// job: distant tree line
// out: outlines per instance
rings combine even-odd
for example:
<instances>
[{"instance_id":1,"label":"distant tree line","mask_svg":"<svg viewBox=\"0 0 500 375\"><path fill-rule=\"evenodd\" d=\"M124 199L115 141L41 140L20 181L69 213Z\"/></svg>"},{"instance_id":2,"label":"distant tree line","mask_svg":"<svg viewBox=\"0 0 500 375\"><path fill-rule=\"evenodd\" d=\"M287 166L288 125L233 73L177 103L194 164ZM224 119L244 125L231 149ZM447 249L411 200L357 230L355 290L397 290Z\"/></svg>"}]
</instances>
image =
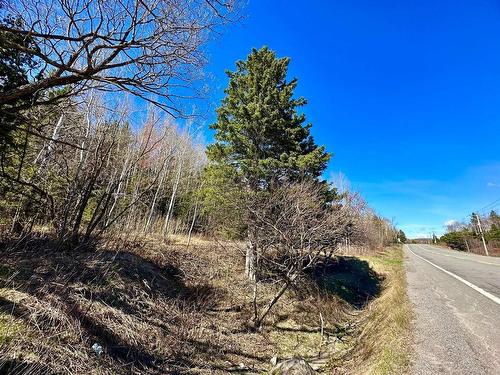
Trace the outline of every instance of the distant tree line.
<instances>
[{"instance_id":1,"label":"distant tree line","mask_svg":"<svg viewBox=\"0 0 500 375\"><path fill-rule=\"evenodd\" d=\"M481 235L482 230L486 242L493 251L500 248L500 217L496 211L492 210L489 214L479 216L479 220L481 224L481 228L479 228L477 214L472 214L468 222L454 222L447 226L447 232L439 239L452 248L463 251L469 251L483 254L484 252Z\"/></svg>"}]
</instances>

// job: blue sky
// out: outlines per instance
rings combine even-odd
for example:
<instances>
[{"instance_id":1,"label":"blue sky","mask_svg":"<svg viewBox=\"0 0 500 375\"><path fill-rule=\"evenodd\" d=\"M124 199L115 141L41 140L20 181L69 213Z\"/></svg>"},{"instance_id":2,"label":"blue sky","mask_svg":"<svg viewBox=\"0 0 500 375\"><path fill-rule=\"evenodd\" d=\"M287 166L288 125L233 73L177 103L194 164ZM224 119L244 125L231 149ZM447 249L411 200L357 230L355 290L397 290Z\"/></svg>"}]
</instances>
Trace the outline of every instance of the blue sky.
<instances>
[{"instance_id":1,"label":"blue sky","mask_svg":"<svg viewBox=\"0 0 500 375\"><path fill-rule=\"evenodd\" d=\"M500 197L500 2L496 0L412 1L270 1L250 0L244 10L245 20L229 27L207 47L210 61L206 69L210 77L210 101L214 109L220 100L227 82L224 70L234 70L234 62L247 56L252 47L268 46L280 55L292 58L289 74L299 79L297 94L306 97L310 103L303 110L313 125L313 133L318 143L325 145L334 155L326 174L327 178L341 172L350 180L352 188L361 192L371 206L382 215L392 220L410 236L420 236L433 231L441 233L445 221L464 218L473 210L478 210ZM207 129L206 135L209 141L212 136ZM208 124L215 118L209 115Z\"/></svg>"}]
</instances>

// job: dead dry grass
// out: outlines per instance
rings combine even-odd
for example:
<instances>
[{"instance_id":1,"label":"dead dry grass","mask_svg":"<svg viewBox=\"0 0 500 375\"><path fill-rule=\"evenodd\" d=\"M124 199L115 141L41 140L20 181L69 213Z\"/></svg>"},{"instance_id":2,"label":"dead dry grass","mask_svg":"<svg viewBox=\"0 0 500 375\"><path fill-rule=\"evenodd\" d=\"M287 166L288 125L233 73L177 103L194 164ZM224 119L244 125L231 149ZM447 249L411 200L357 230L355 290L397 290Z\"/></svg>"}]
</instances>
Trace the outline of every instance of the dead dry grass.
<instances>
[{"instance_id":1,"label":"dead dry grass","mask_svg":"<svg viewBox=\"0 0 500 375\"><path fill-rule=\"evenodd\" d=\"M11 243L3 242L0 252L2 263L0 270L0 361L0 372L32 374L115 374L220 373L235 372L258 373L270 369L270 359L275 356L282 358L298 355L314 361L345 349L354 329L352 324L354 307L340 298L321 290L311 282L307 288L289 291L269 316L263 331L253 332L250 325L252 288L244 276L243 245L235 243L195 238L187 249L185 237L173 237L167 245L163 239L155 236L139 237L130 235L124 240L109 241L94 248L64 253L55 251L50 237L45 234L38 238L18 244L13 248ZM263 304L273 295L276 285L263 285ZM91 349L94 343L100 344L105 352L99 356ZM322 337L320 312L324 323Z\"/></svg>"},{"instance_id":2,"label":"dead dry grass","mask_svg":"<svg viewBox=\"0 0 500 375\"><path fill-rule=\"evenodd\" d=\"M405 272L403 264L402 246L393 246L376 255L365 258L377 273L384 276L383 287L380 296L371 302L367 307L359 323L356 338L353 342L345 366L346 372L354 374L408 374L411 357L411 306L407 297Z\"/></svg>"}]
</instances>

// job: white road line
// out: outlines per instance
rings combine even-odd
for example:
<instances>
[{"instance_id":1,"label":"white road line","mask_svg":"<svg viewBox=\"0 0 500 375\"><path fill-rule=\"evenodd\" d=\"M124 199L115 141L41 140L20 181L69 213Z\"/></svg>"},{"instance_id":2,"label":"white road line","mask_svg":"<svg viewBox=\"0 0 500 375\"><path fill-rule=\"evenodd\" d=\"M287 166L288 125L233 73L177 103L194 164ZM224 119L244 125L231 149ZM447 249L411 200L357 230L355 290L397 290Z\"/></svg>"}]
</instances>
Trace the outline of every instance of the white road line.
<instances>
[{"instance_id":1,"label":"white road line","mask_svg":"<svg viewBox=\"0 0 500 375\"><path fill-rule=\"evenodd\" d=\"M421 245L416 245L418 246L426 251L428 251L434 254L439 255L456 258L457 259L469 261L490 265L492 265L500 267L500 264L493 263L489 262L487 262L471 259L459 257L453 255L440 253L440 252L433 251L424 247Z\"/></svg>"},{"instance_id":2,"label":"white road line","mask_svg":"<svg viewBox=\"0 0 500 375\"><path fill-rule=\"evenodd\" d=\"M409 246L407 246L408 249L412 254L430 264L440 270L460 281L466 285L470 287L499 305L500 305L500 298L497 297L490 293L475 285L455 274L441 267L422 257L418 255L414 252L411 250Z\"/></svg>"}]
</instances>

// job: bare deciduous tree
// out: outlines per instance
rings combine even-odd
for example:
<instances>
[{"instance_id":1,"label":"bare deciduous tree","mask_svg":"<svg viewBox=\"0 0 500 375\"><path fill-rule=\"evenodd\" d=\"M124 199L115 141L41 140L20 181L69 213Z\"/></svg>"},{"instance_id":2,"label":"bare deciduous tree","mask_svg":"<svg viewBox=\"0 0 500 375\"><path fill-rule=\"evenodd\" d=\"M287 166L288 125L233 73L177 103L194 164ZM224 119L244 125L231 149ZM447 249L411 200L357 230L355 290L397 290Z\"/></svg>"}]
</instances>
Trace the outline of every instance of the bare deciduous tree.
<instances>
[{"instance_id":1,"label":"bare deciduous tree","mask_svg":"<svg viewBox=\"0 0 500 375\"><path fill-rule=\"evenodd\" d=\"M90 87L128 92L159 105L172 114L179 114L179 108L173 104L173 99L189 96L192 80L196 71L205 61L201 48L211 31L229 19L234 8L234 0L190 0L47 0L19 0L9 1L0 8L0 18L12 17L16 23L0 23L0 33L29 37L33 42L31 47L18 43L16 38L1 38L5 46L33 56L39 63L30 76L43 72L42 77L3 93L0 99L0 105L8 104L15 105L20 99L31 98L36 94L35 101L28 104L44 103L70 96ZM40 94L45 90L65 87L49 96Z\"/></svg>"},{"instance_id":2,"label":"bare deciduous tree","mask_svg":"<svg viewBox=\"0 0 500 375\"><path fill-rule=\"evenodd\" d=\"M396 230L393 224L388 220L377 215L358 192L351 190L350 183L344 174L340 173L335 175L332 181L339 195L343 213L348 221L340 251L345 254L359 254L372 252L376 249L393 242L396 238Z\"/></svg>"},{"instance_id":3,"label":"bare deciduous tree","mask_svg":"<svg viewBox=\"0 0 500 375\"><path fill-rule=\"evenodd\" d=\"M318 262L332 256L342 241L347 221L341 207L325 203L321 188L318 183L312 182L289 183L277 188L270 193L260 197L249 205L249 209L255 230L256 252L256 277L254 283L254 323L256 328L260 327L271 309L288 289L297 283L305 275L305 271L316 266ZM266 277L273 279L282 285L264 308L259 309L258 292L259 283Z\"/></svg>"},{"instance_id":4,"label":"bare deciduous tree","mask_svg":"<svg viewBox=\"0 0 500 375\"><path fill-rule=\"evenodd\" d=\"M69 104L63 109L56 105L52 114L40 113L41 119L47 119L43 134L52 134L48 139L33 137L25 148L20 150L22 157L14 153L12 159L16 163L6 164L0 158L0 177L11 176L15 181L4 178L2 187L11 190L8 199L16 208L4 214L12 218L11 231L21 232L29 229L34 224L54 227L61 244L87 243L114 225L126 230L153 231L165 217L165 205L174 190L178 199L171 206L170 219L178 227L187 232L191 217L190 209L180 210L178 202L187 206L195 204L184 197L191 197L198 183L205 158L201 150L193 144L191 136L177 127L174 122L152 106L139 132L129 126L129 108L126 102L111 111L98 93L83 96L85 100L82 104ZM175 176L179 168L183 168L182 178Z\"/></svg>"}]
</instances>

